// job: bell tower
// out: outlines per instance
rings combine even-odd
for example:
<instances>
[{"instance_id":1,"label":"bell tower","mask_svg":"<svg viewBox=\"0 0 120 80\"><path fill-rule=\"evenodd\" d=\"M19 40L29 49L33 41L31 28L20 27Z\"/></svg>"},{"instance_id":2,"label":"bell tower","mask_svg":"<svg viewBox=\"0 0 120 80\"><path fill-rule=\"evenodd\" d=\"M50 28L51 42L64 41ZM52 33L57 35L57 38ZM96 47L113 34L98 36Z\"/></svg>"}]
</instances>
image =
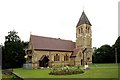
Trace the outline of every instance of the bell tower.
<instances>
[{"instance_id":1,"label":"bell tower","mask_svg":"<svg viewBox=\"0 0 120 80\"><path fill-rule=\"evenodd\" d=\"M76 27L76 49L80 49L79 50L80 53L78 54L82 55L80 59L82 59L82 62L87 63L92 63L92 33L91 26L92 26L87 17L84 11L83 11L81 16ZM86 48L87 48L84 55L83 57L82 51Z\"/></svg>"}]
</instances>

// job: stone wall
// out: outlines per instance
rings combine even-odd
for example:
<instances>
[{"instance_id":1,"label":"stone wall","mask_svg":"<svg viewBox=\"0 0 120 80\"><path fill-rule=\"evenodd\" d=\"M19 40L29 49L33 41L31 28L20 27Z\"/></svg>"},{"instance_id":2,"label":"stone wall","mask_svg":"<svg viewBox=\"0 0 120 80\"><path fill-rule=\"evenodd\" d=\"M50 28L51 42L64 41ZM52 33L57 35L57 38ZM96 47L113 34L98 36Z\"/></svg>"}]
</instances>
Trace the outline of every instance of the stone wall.
<instances>
[{"instance_id":1,"label":"stone wall","mask_svg":"<svg viewBox=\"0 0 120 80\"><path fill-rule=\"evenodd\" d=\"M73 64L70 62L70 57L72 53L73 52L69 52L57 51L44 51L38 50L34 50L32 58L32 60L33 66L32 64L33 68L38 68L39 66L39 61L43 55L50 56L48 57L49 61L49 67L57 66L61 66ZM57 53L60 57L60 60L58 61L54 61L54 57ZM69 58L68 61L64 61L64 56L67 54Z\"/></svg>"}]
</instances>

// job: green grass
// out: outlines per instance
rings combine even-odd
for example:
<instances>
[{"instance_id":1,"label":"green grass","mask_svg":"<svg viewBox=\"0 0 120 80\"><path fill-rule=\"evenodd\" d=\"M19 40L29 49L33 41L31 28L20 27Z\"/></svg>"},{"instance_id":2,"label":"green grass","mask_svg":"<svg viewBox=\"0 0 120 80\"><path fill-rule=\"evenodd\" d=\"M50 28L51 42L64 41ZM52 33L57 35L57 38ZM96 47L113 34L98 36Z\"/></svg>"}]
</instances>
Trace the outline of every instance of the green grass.
<instances>
[{"instance_id":1,"label":"green grass","mask_svg":"<svg viewBox=\"0 0 120 80\"><path fill-rule=\"evenodd\" d=\"M10 74L2 74L2 78L11 78L16 77L14 75Z\"/></svg>"},{"instance_id":2,"label":"green grass","mask_svg":"<svg viewBox=\"0 0 120 80\"><path fill-rule=\"evenodd\" d=\"M21 68L15 69L14 68L14 72L18 74L20 76L24 78L118 78L118 65L116 64L91 64L93 65L89 65L90 69L91 70L85 70L85 73L81 74L66 75L51 75L47 74L50 72L50 69L35 69L37 70L31 69L32 70L28 69L30 70Z\"/></svg>"}]
</instances>

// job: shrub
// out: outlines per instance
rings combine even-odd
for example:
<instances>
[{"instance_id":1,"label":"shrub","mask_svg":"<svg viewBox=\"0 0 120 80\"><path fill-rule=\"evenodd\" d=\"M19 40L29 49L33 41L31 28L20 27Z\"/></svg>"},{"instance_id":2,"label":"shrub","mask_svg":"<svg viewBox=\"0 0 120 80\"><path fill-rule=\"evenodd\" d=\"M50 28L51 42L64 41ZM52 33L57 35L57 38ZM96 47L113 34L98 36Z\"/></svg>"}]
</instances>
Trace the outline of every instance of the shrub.
<instances>
[{"instance_id":1,"label":"shrub","mask_svg":"<svg viewBox=\"0 0 120 80\"><path fill-rule=\"evenodd\" d=\"M71 67L71 68L67 66L66 67L56 68L52 68L52 69L49 74L52 75L65 75L78 74L84 73L84 71L82 69L78 68Z\"/></svg>"}]
</instances>

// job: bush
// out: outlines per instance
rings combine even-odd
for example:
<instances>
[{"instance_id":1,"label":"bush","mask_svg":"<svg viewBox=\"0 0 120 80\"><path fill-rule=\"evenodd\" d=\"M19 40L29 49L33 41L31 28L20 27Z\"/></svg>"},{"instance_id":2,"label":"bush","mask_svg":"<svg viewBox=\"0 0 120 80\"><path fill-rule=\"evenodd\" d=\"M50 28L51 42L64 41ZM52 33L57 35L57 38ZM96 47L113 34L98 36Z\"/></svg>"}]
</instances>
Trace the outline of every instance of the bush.
<instances>
[{"instance_id":1,"label":"bush","mask_svg":"<svg viewBox=\"0 0 120 80\"><path fill-rule=\"evenodd\" d=\"M66 67L56 68L52 68L52 69L49 74L52 75L65 75L78 74L84 73L84 71L82 69L78 68L71 67L71 68L67 66Z\"/></svg>"}]
</instances>

